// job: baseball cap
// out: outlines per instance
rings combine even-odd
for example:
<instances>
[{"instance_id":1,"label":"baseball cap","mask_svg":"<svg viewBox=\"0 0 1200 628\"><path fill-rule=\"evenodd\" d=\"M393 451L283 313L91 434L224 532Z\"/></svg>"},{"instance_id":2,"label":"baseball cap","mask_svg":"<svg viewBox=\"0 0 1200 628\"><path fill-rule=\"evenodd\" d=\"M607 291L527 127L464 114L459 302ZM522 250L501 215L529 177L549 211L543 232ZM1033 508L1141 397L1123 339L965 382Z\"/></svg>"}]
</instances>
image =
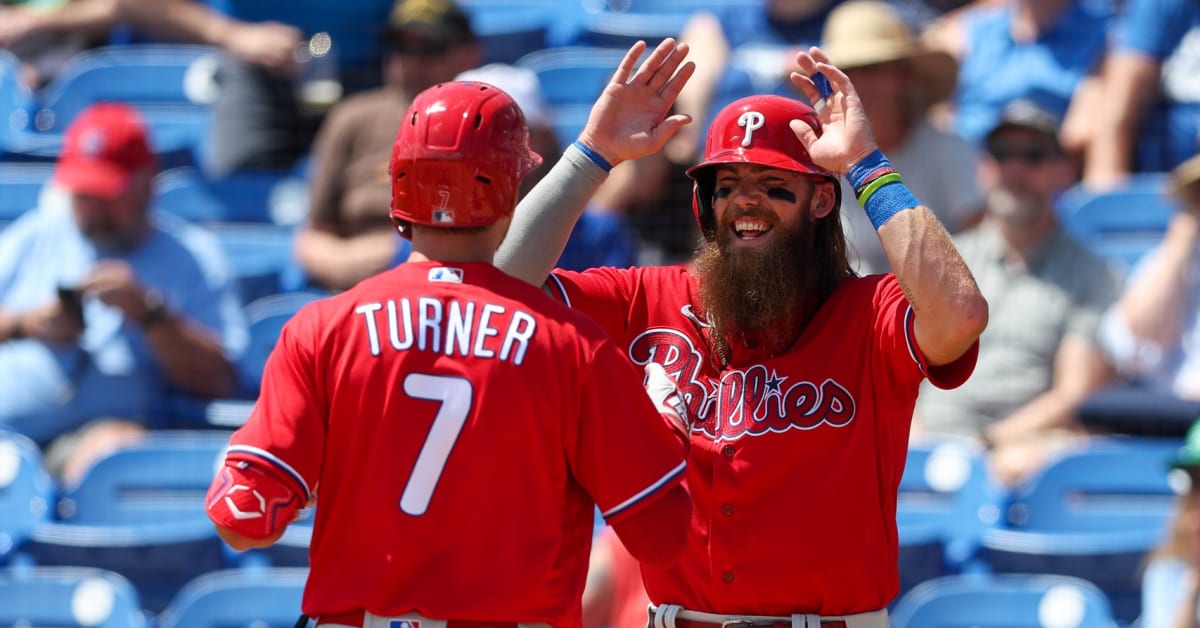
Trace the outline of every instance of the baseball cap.
<instances>
[{"instance_id":1,"label":"baseball cap","mask_svg":"<svg viewBox=\"0 0 1200 628\"><path fill-rule=\"evenodd\" d=\"M1200 420L1196 420L1189 429L1185 437L1184 443L1169 464L1171 468L1181 468L1200 467Z\"/></svg>"},{"instance_id":2,"label":"baseball cap","mask_svg":"<svg viewBox=\"0 0 1200 628\"><path fill-rule=\"evenodd\" d=\"M402 0L393 7L385 34L385 38L395 45L401 42L404 34L411 33L448 48L455 45L474 41L476 37L468 15L451 0Z\"/></svg>"},{"instance_id":3,"label":"baseball cap","mask_svg":"<svg viewBox=\"0 0 1200 628\"><path fill-rule=\"evenodd\" d=\"M132 106L115 103L98 103L82 111L66 130L64 145L55 169L54 181L71 192L106 198L117 197L128 188L131 177L135 172L154 164L155 158L149 146L146 128L140 115Z\"/></svg>"},{"instance_id":4,"label":"baseball cap","mask_svg":"<svg viewBox=\"0 0 1200 628\"><path fill-rule=\"evenodd\" d=\"M1010 101L1003 106L995 124L987 135L988 140L1004 128L1015 127L1031 129L1047 136L1057 144L1060 118L1034 96L1016 98Z\"/></svg>"}]
</instances>

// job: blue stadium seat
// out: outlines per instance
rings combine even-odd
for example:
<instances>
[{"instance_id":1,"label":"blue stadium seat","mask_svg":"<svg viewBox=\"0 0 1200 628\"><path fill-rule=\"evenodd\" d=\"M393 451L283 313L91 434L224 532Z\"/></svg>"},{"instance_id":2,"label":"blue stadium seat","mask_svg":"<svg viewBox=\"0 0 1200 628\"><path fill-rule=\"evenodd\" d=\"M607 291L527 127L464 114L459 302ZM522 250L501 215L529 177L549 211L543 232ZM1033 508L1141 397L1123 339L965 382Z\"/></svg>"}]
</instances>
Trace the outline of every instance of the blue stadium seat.
<instances>
[{"instance_id":1,"label":"blue stadium seat","mask_svg":"<svg viewBox=\"0 0 1200 628\"><path fill-rule=\"evenodd\" d=\"M147 625L146 617L141 608L137 592L127 580L118 574L102 570L79 567L35 567L23 566L0 570L0 626L34 626L120 628L140 628Z\"/></svg>"},{"instance_id":2,"label":"blue stadium seat","mask_svg":"<svg viewBox=\"0 0 1200 628\"><path fill-rule=\"evenodd\" d=\"M1003 492L987 470L983 450L976 444L969 440L927 436L914 439L910 444L897 498L897 528L899 540L899 563L902 594L918 583L939 576L976 568L973 563L983 531L999 520Z\"/></svg>"},{"instance_id":3,"label":"blue stadium seat","mask_svg":"<svg viewBox=\"0 0 1200 628\"><path fill-rule=\"evenodd\" d=\"M485 8L478 4L472 9L472 26L482 47L483 63L513 63L522 56L548 46L550 28L557 18L554 5L544 4L539 6L527 5L506 6L501 3L489 5Z\"/></svg>"},{"instance_id":4,"label":"blue stadium seat","mask_svg":"<svg viewBox=\"0 0 1200 628\"><path fill-rule=\"evenodd\" d=\"M569 46L544 49L524 56L517 61L516 65L530 69L537 74L547 103L552 106L570 104L583 104L590 107L605 87L624 55L626 50L616 48L606 49L578 46Z\"/></svg>"},{"instance_id":5,"label":"blue stadium seat","mask_svg":"<svg viewBox=\"0 0 1200 628\"><path fill-rule=\"evenodd\" d=\"M57 519L37 527L19 550L40 565L79 565L105 569L122 574L135 585L144 608L157 613L186 581L201 573L226 567L226 550L204 510L204 498L228 442L229 432L153 431L138 443L118 450L97 461L76 485L64 487L56 508Z\"/></svg>"},{"instance_id":6,"label":"blue stadium seat","mask_svg":"<svg viewBox=\"0 0 1200 628\"><path fill-rule=\"evenodd\" d=\"M983 573L938 578L918 585L900 600L891 614L891 627L896 628L955 628L965 626L976 628L1047 627L1095 628L1116 628L1109 602L1103 593L1089 582L1071 577L1047 575L1018 575L990 576Z\"/></svg>"},{"instance_id":7,"label":"blue stadium seat","mask_svg":"<svg viewBox=\"0 0 1200 628\"><path fill-rule=\"evenodd\" d=\"M230 626L254 626L258 628L291 628L301 613L300 606L307 575L307 568L238 568L204 574L187 583L158 618L157 627L162 628L222 628Z\"/></svg>"},{"instance_id":8,"label":"blue stadium seat","mask_svg":"<svg viewBox=\"0 0 1200 628\"><path fill-rule=\"evenodd\" d=\"M229 260L233 275L238 284L243 303L249 303L259 298L281 292L281 280L285 272L295 264L292 253L293 229L271 224L225 223L214 223L207 226L217 238Z\"/></svg>"},{"instance_id":9,"label":"blue stadium seat","mask_svg":"<svg viewBox=\"0 0 1200 628\"><path fill-rule=\"evenodd\" d=\"M1058 213L1066 230L1077 237L1095 252L1126 269L1130 268L1148 251L1160 242L1170 218L1176 211L1175 203L1165 190L1167 175L1158 173L1146 173L1133 176L1120 187L1102 192L1091 191L1081 185L1074 186L1062 195L1057 204Z\"/></svg>"},{"instance_id":10,"label":"blue stadium seat","mask_svg":"<svg viewBox=\"0 0 1200 628\"><path fill-rule=\"evenodd\" d=\"M285 324L297 312L306 305L327 295L314 292L293 292L266 296L250 303L244 308L250 333L250 342L242 357L239 369L242 385L248 391L257 394L267 359L273 350Z\"/></svg>"},{"instance_id":11,"label":"blue stadium seat","mask_svg":"<svg viewBox=\"0 0 1200 628\"><path fill-rule=\"evenodd\" d=\"M707 10L711 11L727 9L731 9L750 11L762 10L767 0L583 0L585 4L590 2L594 5L600 5L605 10L614 12L649 13L677 13L690 14L700 10Z\"/></svg>"},{"instance_id":12,"label":"blue stadium seat","mask_svg":"<svg viewBox=\"0 0 1200 628\"><path fill-rule=\"evenodd\" d=\"M7 223L17 219L22 214L38 206L40 196L53 175L54 164L43 163L0 162L0 224Z\"/></svg>"},{"instance_id":13,"label":"blue stadium seat","mask_svg":"<svg viewBox=\"0 0 1200 628\"><path fill-rule=\"evenodd\" d=\"M680 36L689 17L689 13L677 12L660 13L618 12L603 11L587 14L580 25L576 43L582 45L627 49L639 40L645 41L649 47L656 46L663 38Z\"/></svg>"},{"instance_id":14,"label":"blue stadium seat","mask_svg":"<svg viewBox=\"0 0 1200 628\"><path fill-rule=\"evenodd\" d=\"M1080 577L1095 583L1111 600L1116 618L1131 623L1141 612L1139 569L1148 551L1159 544L1165 535L1177 496L1168 480L1167 463L1174 455L1182 441L1176 439L1098 438L1084 447L1063 451L1035 476L1011 490L1003 519L983 534L979 558L997 573L1050 573Z\"/></svg>"},{"instance_id":15,"label":"blue stadium seat","mask_svg":"<svg viewBox=\"0 0 1200 628\"><path fill-rule=\"evenodd\" d=\"M9 559L15 549L40 525L50 518L50 506L54 500L56 488L52 479L44 469L41 453L36 444L19 434L0 430L0 564Z\"/></svg>"},{"instance_id":16,"label":"blue stadium seat","mask_svg":"<svg viewBox=\"0 0 1200 628\"><path fill-rule=\"evenodd\" d=\"M182 217L193 222L209 222L255 223L294 226L307 217L307 181L302 175L286 172L262 171L237 172L227 177L212 180L193 167L183 166L166 169L159 173L155 181L156 191L155 204L159 209Z\"/></svg>"},{"instance_id":17,"label":"blue stadium seat","mask_svg":"<svg viewBox=\"0 0 1200 628\"><path fill-rule=\"evenodd\" d=\"M81 111L96 102L109 101L123 102L137 107L150 127L152 145L158 154L182 153L199 161L211 123L211 104L216 94L214 77L218 61L218 50L206 46L155 44L130 44L103 47L82 52L71 59L41 92L40 104L34 119L35 131L60 135Z\"/></svg>"},{"instance_id":18,"label":"blue stadium seat","mask_svg":"<svg viewBox=\"0 0 1200 628\"><path fill-rule=\"evenodd\" d=\"M16 153L24 152L26 141L32 129L32 113L35 107L34 93L20 79L20 62L17 57L7 50L0 49L0 156Z\"/></svg>"}]
</instances>

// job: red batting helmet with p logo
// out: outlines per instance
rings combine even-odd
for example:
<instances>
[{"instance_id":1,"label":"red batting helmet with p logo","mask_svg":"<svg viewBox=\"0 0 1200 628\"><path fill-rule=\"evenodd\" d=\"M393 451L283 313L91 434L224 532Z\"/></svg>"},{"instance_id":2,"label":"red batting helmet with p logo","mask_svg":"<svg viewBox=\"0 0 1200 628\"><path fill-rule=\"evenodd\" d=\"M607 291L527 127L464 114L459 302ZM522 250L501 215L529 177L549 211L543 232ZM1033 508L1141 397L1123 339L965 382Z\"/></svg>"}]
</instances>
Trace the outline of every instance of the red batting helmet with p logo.
<instances>
[{"instance_id":1,"label":"red batting helmet with p logo","mask_svg":"<svg viewBox=\"0 0 1200 628\"><path fill-rule=\"evenodd\" d=\"M840 204L840 184L837 176L815 164L803 144L788 125L793 120L802 120L820 134L821 124L814 110L803 102L777 95L757 95L740 99L723 108L714 118L709 129L702 161L686 171L694 181L693 210L705 238L711 240L715 235L715 218L712 205L715 188L714 167L721 164L745 163L822 176L833 183Z\"/></svg>"}]
</instances>

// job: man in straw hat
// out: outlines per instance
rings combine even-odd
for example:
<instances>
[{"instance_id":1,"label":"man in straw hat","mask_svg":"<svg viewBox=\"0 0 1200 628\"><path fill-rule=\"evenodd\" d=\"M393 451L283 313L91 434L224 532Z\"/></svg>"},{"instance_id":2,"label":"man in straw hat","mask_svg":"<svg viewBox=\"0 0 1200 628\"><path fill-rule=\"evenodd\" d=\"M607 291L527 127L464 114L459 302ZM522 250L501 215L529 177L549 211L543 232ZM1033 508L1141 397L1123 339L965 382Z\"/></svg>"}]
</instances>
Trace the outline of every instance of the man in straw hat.
<instances>
[{"instance_id":1,"label":"man in straw hat","mask_svg":"<svg viewBox=\"0 0 1200 628\"><path fill-rule=\"evenodd\" d=\"M898 11L888 3L875 0L855 0L838 6L830 15L822 34L822 46L836 65L844 70L859 91L879 147L888 155L916 196L926 202L950 233L955 233L975 221L984 203L975 178L977 154L970 144L958 136L935 128L926 117L929 106L948 97L954 88L958 63L947 53L926 48L916 39ZM842 216L851 255L861 275L891 271L881 243L865 214L858 209L854 193L843 179Z\"/></svg>"},{"instance_id":2,"label":"man in straw hat","mask_svg":"<svg viewBox=\"0 0 1200 628\"><path fill-rule=\"evenodd\" d=\"M1182 433L1200 411L1200 245L1200 154L1171 170L1167 191L1177 202L1179 209L1171 219L1161 244L1144 258L1130 278L1123 294L1103 320L1101 341L1110 358L1123 376L1136 380L1137 385L1108 391L1096 396L1083 411L1083 419L1110 422L1124 416L1132 417L1145 428L1164 433Z\"/></svg>"}]
</instances>

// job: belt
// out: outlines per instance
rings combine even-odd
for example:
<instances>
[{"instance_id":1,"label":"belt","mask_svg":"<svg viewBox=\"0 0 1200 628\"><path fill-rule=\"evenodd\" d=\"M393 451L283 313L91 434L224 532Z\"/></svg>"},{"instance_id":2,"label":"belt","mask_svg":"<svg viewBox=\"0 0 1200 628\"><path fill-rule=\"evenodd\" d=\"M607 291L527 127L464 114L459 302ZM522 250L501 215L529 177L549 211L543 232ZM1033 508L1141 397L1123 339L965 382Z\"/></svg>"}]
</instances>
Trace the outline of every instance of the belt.
<instances>
[{"instance_id":1,"label":"belt","mask_svg":"<svg viewBox=\"0 0 1200 628\"><path fill-rule=\"evenodd\" d=\"M782 620L771 623L762 623L751 620L743 620L734 618L720 623L712 623L676 618L675 623L676 628L711 628L716 625L725 628L794 628L791 620ZM821 628L846 628L846 621L838 619L821 619Z\"/></svg>"},{"instance_id":2,"label":"belt","mask_svg":"<svg viewBox=\"0 0 1200 628\"><path fill-rule=\"evenodd\" d=\"M317 619L316 626L330 625L364 626L365 613L362 609L347 613L332 615L320 615ZM453 620L445 620L437 623L444 624L445 628L519 628L519 624L515 622L496 622ZM414 619L410 620L401 620L408 622L407 628L419 628L422 620Z\"/></svg>"},{"instance_id":3,"label":"belt","mask_svg":"<svg viewBox=\"0 0 1200 628\"><path fill-rule=\"evenodd\" d=\"M790 618L780 618L775 620L752 618L740 618L736 616L730 616L722 621L704 621L684 618L676 616L674 620L674 628L712 628L716 626L723 628L793 628L793 624ZM820 619L820 628L847 628L847 624L843 619ZM650 607L648 628L653 628L655 624L656 609Z\"/></svg>"}]
</instances>

